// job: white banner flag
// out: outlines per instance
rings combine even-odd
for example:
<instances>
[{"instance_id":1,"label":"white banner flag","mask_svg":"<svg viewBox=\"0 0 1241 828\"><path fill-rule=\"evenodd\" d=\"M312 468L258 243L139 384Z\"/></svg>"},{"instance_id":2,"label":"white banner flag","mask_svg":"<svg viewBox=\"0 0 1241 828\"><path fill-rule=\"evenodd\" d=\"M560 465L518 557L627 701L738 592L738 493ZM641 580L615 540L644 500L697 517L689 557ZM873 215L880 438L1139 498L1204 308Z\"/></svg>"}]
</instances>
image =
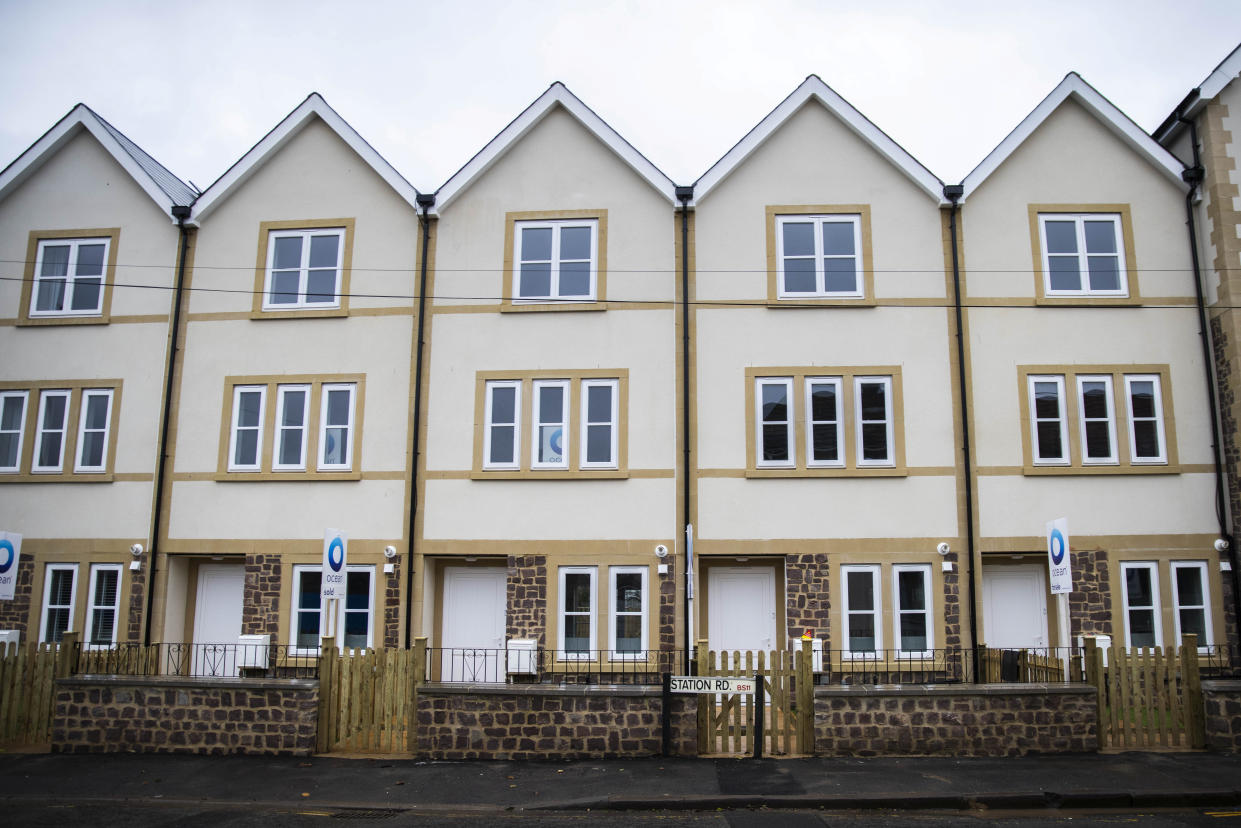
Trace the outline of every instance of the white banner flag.
<instances>
[{"instance_id":1,"label":"white banner flag","mask_svg":"<svg viewBox=\"0 0 1241 828\"><path fill-rule=\"evenodd\" d=\"M344 599L346 592L347 534L335 529L327 529L324 538L321 590L321 598L324 602L329 599Z\"/></svg>"}]
</instances>

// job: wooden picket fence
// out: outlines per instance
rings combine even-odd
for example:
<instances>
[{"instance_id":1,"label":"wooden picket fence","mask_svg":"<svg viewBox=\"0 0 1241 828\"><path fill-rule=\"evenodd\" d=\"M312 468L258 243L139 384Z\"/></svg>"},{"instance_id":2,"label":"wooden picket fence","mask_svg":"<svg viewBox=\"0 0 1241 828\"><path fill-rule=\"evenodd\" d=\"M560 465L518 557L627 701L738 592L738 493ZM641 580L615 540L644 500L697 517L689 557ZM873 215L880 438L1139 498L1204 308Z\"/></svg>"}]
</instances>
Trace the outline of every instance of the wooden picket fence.
<instances>
[{"instance_id":1,"label":"wooden picket fence","mask_svg":"<svg viewBox=\"0 0 1241 828\"><path fill-rule=\"evenodd\" d=\"M1113 645L1107 652L1106 666L1103 650L1088 640L1084 658L1088 681L1099 690L1099 743L1101 749L1129 750L1138 749L1202 749L1205 745L1205 713L1202 699L1196 635L1185 635L1179 648L1128 648Z\"/></svg>"},{"instance_id":2,"label":"wooden picket fence","mask_svg":"<svg viewBox=\"0 0 1241 828\"><path fill-rule=\"evenodd\" d=\"M333 638L324 638L319 666L320 685L317 752L322 753L335 752L358 753L403 753L413 751L416 725L416 687L424 681L426 673L426 638L419 638L413 649L337 649Z\"/></svg>"},{"instance_id":3,"label":"wooden picket fence","mask_svg":"<svg viewBox=\"0 0 1241 828\"><path fill-rule=\"evenodd\" d=\"M708 649L706 641L698 641L698 676L761 676L761 694L703 694L698 697L698 755L754 755L758 734L757 721L760 711L763 717L761 753L768 756L792 756L813 754L813 678L810 642L806 642L800 651L716 651Z\"/></svg>"},{"instance_id":4,"label":"wooden picket fence","mask_svg":"<svg viewBox=\"0 0 1241 828\"><path fill-rule=\"evenodd\" d=\"M1066 659L1052 651L999 649L979 646L979 661L982 683L991 683L1007 681L1030 683L1047 683L1084 680L1078 659L1069 657L1066 675Z\"/></svg>"},{"instance_id":5,"label":"wooden picket fence","mask_svg":"<svg viewBox=\"0 0 1241 828\"><path fill-rule=\"evenodd\" d=\"M74 670L72 659L77 653L77 632L65 633L61 646L54 643L36 643L21 647L8 646L7 651L0 655L0 746L13 747L45 744L51 742L51 727L54 710L55 679L70 675Z\"/></svg>"}]
</instances>

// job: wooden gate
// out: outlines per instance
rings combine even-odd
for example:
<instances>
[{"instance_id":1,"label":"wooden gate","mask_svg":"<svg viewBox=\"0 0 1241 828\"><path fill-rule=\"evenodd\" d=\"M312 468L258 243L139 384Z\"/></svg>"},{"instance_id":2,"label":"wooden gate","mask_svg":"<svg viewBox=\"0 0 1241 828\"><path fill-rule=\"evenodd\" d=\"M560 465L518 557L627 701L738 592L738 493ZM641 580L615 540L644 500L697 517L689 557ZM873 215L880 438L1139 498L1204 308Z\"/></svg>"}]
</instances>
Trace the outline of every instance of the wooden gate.
<instances>
[{"instance_id":1,"label":"wooden gate","mask_svg":"<svg viewBox=\"0 0 1241 828\"><path fill-rule=\"evenodd\" d=\"M425 638L413 649L354 649L337 650L333 639L324 639L319 665L320 687L317 746L318 752L379 753L407 753L412 751L416 722L416 688L425 678Z\"/></svg>"},{"instance_id":2,"label":"wooden gate","mask_svg":"<svg viewBox=\"0 0 1241 828\"><path fill-rule=\"evenodd\" d=\"M70 675L75 671L79 632L66 632L61 643L34 643L21 647L0 644L0 744L9 747L37 745L50 743L55 697L55 679Z\"/></svg>"},{"instance_id":3,"label":"wooden gate","mask_svg":"<svg viewBox=\"0 0 1241 828\"><path fill-rule=\"evenodd\" d=\"M1114 646L1108 650L1105 665L1104 652L1088 639L1085 655L1086 680L1098 689L1099 743L1101 749L1131 750L1136 749L1202 749L1205 745L1205 715L1201 690L1196 635L1185 635L1179 648L1129 648Z\"/></svg>"},{"instance_id":4,"label":"wooden gate","mask_svg":"<svg viewBox=\"0 0 1241 828\"><path fill-rule=\"evenodd\" d=\"M698 752L700 756L754 756L758 745L759 716L762 720L761 755L783 757L813 754L813 678L810 642L805 642L801 650L795 653L786 650L760 651L708 651L706 641L699 641L697 667L700 676L761 676L763 693L751 695L703 694L698 697Z\"/></svg>"}]
</instances>

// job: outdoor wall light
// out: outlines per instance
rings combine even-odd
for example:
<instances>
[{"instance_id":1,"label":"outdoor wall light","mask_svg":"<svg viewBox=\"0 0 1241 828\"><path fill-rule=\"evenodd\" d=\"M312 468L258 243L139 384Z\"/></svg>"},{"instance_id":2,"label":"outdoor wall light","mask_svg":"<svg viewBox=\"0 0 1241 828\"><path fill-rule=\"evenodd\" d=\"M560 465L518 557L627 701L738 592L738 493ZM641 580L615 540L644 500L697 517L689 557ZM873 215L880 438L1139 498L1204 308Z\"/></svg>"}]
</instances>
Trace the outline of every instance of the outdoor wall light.
<instances>
[{"instance_id":1,"label":"outdoor wall light","mask_svg":"<svg viewBox=\"0 0 1241 828\"><path fill-rule=\"evenodd\" d=\"M667 557L668 553L668 548L664 545L661 544L656 546L654 552L657 557L662 559Z\"/></svg>"},{"instance_id":2,"label":"outdoor wall light","mask_svg":"<svg viewBox=\"0 0 1241 828\"><path fill-rule=\"evenodd\" d=\"M130 553L136 558L141 556L144 551L143 545L139 543L134 543L129 549Z\"/></svg>"},{"instance_id":3,"label":"outdoor wall light","mask_svg":"<svg viewBox=\"0 0 1241 828\"><path fill-rule=\"evenodd\" d=\"M946 556L950 551L950 545L946 542L940 542L936 548L937 553L941 556Z\"/></svg>"},{"instance_id":4,"label":"outdoor wall light","mask_svg":"<svg viewBox=\"0 0 1241 828\"><path fill-rule=\"evenodd\" d=\"M1224 538L1219 538L1214 541L1213 546L1215 550L1220 553L1226 552L1230 547L1228 540Z\"/></svg>"},{"instance_id":5,"label":"outdoor wall light","mask_svg":"<svg viewBox=\"0 0 1241 828\"><path fill-rule=\"evenodd\" d=\"M391 545L387 545L383 550L385 558L390 560L396 557L397 551L395 547Z\"/></svg>"}]
</instances>

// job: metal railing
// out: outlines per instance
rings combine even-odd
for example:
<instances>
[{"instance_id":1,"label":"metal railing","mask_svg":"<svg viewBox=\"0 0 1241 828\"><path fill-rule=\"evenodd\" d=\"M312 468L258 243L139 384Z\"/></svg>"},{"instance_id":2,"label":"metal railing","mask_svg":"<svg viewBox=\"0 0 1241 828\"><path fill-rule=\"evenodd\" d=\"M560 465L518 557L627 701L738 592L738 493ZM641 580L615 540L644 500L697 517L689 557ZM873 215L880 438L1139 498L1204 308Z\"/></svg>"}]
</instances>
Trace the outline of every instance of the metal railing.
<instances>
[{"instance_id":1,"label":"metal railing","mask_svg":"<svg viewBox=\"0 0 1241 828\"><path fill-rule=\"evenodd\" d=\"M75 673L150 676L285 678L315 678L318 674L319 649L273 644L216 644L170 643L146 645L124 643L106 647L78 644Z\"/></svg>"},{"instance_id":2,"label":"metal railing","mask_svg":"<svg viewBox=\"0 0 1241 828\"><path fill-rule=\"evenodd\" d=\"M601 685L608 684L659 685L663 673L679 672L685 664L684 652L679 650L618 651L610 650L584 650L566 651L537 648L431 648L427 649L427 681L446 683L575 684Z\"/></svg>"}]
</instances>

